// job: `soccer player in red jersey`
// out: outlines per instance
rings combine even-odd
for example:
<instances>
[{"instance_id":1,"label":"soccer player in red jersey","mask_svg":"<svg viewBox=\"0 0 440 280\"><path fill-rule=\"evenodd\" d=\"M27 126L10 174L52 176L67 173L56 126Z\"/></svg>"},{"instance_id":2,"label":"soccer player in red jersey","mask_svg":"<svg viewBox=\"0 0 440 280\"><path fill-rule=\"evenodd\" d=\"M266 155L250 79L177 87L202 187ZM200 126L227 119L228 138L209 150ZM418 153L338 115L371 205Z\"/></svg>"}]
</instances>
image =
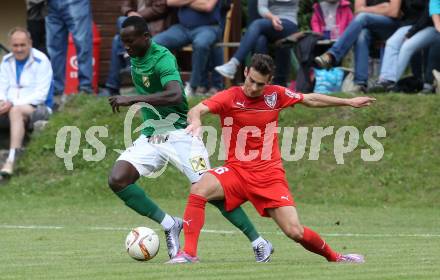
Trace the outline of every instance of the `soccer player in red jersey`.
<instances>
[{"instance_id":1,"label":"soccer player in red jersey","mask_svg":"<svg viewBox=\"0 0 440 280\"><path fill-rule=\"evenodd\" d=\"M256 54L252 59L250 66L245 69L245 81L243 87L233 87L203 101L189 111L188 118L189 125L186 130L196 136L200 134L201 116L209 112L220 115L223 132L224 143L229 143L227 160L224 166L215 168L204 174L201 180L192 186L183 219L185 239L184 249L167 263L198 263L197 250L198 239L205 220L205 204L211 200L225 200L226 211L230 211L247 201L252 203L261 216L271 217L287 237L302 245L306 249L324 257L331 262L348 262L361 263L365 261L362 255L354 254L343 255L332 250L328 244L314 231L300 223L293 198L290 193L281 159L276 131L280 111L297 103L312 107L347 106L358 108L368 106L376 100L366 96L347 99L318 94L304 94L293 92L286 88L269 84L272 78L274 64L271 56Z\"/></svg>"}]
</instances>

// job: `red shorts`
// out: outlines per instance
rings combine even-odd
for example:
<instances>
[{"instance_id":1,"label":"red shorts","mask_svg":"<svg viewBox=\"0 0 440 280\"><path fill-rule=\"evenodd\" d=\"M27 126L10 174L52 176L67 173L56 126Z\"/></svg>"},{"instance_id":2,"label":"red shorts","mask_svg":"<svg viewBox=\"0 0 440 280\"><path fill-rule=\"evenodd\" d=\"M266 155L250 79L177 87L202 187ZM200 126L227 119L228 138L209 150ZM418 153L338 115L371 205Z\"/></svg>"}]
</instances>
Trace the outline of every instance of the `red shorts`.
<instances>
[{"instance_id":1,"label":"red shorts","mask_svg":"<svg viewBox=\"0 0 440 280\"><path fill-rule=\"evenodd\" d=\"M219 180L225 195L225 207L228 212L238 207L246 201L250 201L254 206L260 215L265 217L269 216L266 209L271 208L276 208L284 206L296 206L289 189L283 168L275 168L266 173L258 172L258 176L247 170L235 165L226 164L225 166L215 168L208 171L212 174Z\"/></svg>"}]
</instances>

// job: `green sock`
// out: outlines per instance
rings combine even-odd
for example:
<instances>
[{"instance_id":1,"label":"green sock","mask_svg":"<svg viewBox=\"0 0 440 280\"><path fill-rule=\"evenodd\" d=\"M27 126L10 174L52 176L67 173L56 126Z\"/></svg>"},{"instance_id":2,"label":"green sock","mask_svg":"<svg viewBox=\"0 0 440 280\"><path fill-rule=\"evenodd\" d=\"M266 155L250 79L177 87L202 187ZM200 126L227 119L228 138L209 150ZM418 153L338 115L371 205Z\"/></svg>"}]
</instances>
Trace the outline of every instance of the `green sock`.
<instances>
[{"instance_id":1,"label":"green sock","mask_svg":"<svg viewBox=\"0 0 440 280\"><path fill-rule=\"evenodd\" d=\"M147 196L142 188L135 184L131 184L122 190L116 193L117 196L124 201L126 205L141 215L148 217L160 224L164 218L166 214L162 209L160 209L158 205Z\"/></svg>"},{"instance_id":2,"label":"green sock","mask_svg":"<svg viewBox=\"0 0 440 280\"><path fill-rule=\"evenodd\" d=\"M218 200L214 201L208 201L220 210L223 216L235 226L242 231L251 242L257 239L260 235L246 214L241 207L239 207L229 212L225 210L224 205L224 200Z\"/></svg>"}]
</instances>

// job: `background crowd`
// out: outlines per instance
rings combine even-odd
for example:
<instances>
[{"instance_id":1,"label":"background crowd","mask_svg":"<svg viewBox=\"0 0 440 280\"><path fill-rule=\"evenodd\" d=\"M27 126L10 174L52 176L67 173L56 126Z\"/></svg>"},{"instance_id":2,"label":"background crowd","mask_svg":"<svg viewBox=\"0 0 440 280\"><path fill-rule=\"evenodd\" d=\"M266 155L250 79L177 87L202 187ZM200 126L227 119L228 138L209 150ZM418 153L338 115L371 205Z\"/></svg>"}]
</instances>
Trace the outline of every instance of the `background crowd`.
<instances>
[{"instance_id":1,"label":"background crowd","mask_svg":"<svg viewBox=\"0 0 440 280\"><path fill-rule=\"evenodd\" d=\"M224 78L234 80L252 53L269 53L275 55L276 69L273 83L284 86L290 86L307 93L317 88L319 68L332 71L342 65L352 69L353 77L351 91L360 93L373 92L383 93L410 90L425 93L435 93L435 80L440 81L440 10L440 0L331 0L313 1L313 14L307 26L301 26L300 0L247 0L247 24L238 47L231 58L224 56L223 48L230 47L221 43L227 24L227 12L234 7L230 0L122 0L120 16L115 23L119 29L123 21L129 16L143 17L148 24L153 41L175 52L191 44L191 74L185 89L187 96L198 95L211 95L224 88ZM2 176L7 177L13 174L15 160L22 147L26 131L37 119L47 119L53 108L53 95L58 101L65 91L66 60L69 31L72 35L77 54L79 93L92 94L93 52L92 25L92 8L89 0L27 0L27 29L18 27L9 32L9 53L3 57L0 69L0 127L10 127L10 147L8 157L0 172ZM121 86L121 73L130 69L130 61L117 32L112 41L110 68L106 81L98 95L102 96L119 95ZM371 57L381 60L378 77L371 77ZM292 60L297 61L296 67L292 67ZM349 54L352 49L354 54L351 60ZM297 73L292 78L292 70ZM404 76L410 72L410 78Z\"/></svg>"}]
</instances>

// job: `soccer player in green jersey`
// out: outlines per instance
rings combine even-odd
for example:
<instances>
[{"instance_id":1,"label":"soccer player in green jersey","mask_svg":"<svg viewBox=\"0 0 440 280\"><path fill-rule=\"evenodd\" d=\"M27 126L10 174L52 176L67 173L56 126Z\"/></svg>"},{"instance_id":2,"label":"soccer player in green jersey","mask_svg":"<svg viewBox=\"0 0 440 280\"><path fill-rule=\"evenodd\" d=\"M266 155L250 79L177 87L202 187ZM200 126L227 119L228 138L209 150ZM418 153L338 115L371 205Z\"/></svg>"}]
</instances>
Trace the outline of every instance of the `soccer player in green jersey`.
<instances>
[{"instance_id":1,"label":"soccer player in green jersey","mask_svg":"<svg viewBox=\"0 0 440 280\"><path fill-rule=\"evenodd\" d=\"M163 168L168 161L185 174L192 184L198 182L206 171L210 169L208 153L201 139L192 136L185 132L188 107L175 57L165 48L152 42L150 36L146 22L140 17L133 16L126 19L122 25L120 33L122 41L131 59L132 78L138 94L134 96L113 96L109 98L109 102L114 112L119 111L119 106L130 106L136 103L148 104L142 107L142 116L145 123L154 124L143 129L140 137L126 150L118 158L109 177L109 186L124 203L138 213L155 221L163 227L165 233L169 257L173 257L180 251L179 235L183 226L183 222L180 218L171 216L162 210L136 183L140 176L148 176ZM238 208L230 212L225 210L223 201L215 201L211 204L216 206L227 219L244 233L252 243L257 262L269 262L273 249L271 244L260 236L243 210Z\"/></svg>"}]
</instances>

